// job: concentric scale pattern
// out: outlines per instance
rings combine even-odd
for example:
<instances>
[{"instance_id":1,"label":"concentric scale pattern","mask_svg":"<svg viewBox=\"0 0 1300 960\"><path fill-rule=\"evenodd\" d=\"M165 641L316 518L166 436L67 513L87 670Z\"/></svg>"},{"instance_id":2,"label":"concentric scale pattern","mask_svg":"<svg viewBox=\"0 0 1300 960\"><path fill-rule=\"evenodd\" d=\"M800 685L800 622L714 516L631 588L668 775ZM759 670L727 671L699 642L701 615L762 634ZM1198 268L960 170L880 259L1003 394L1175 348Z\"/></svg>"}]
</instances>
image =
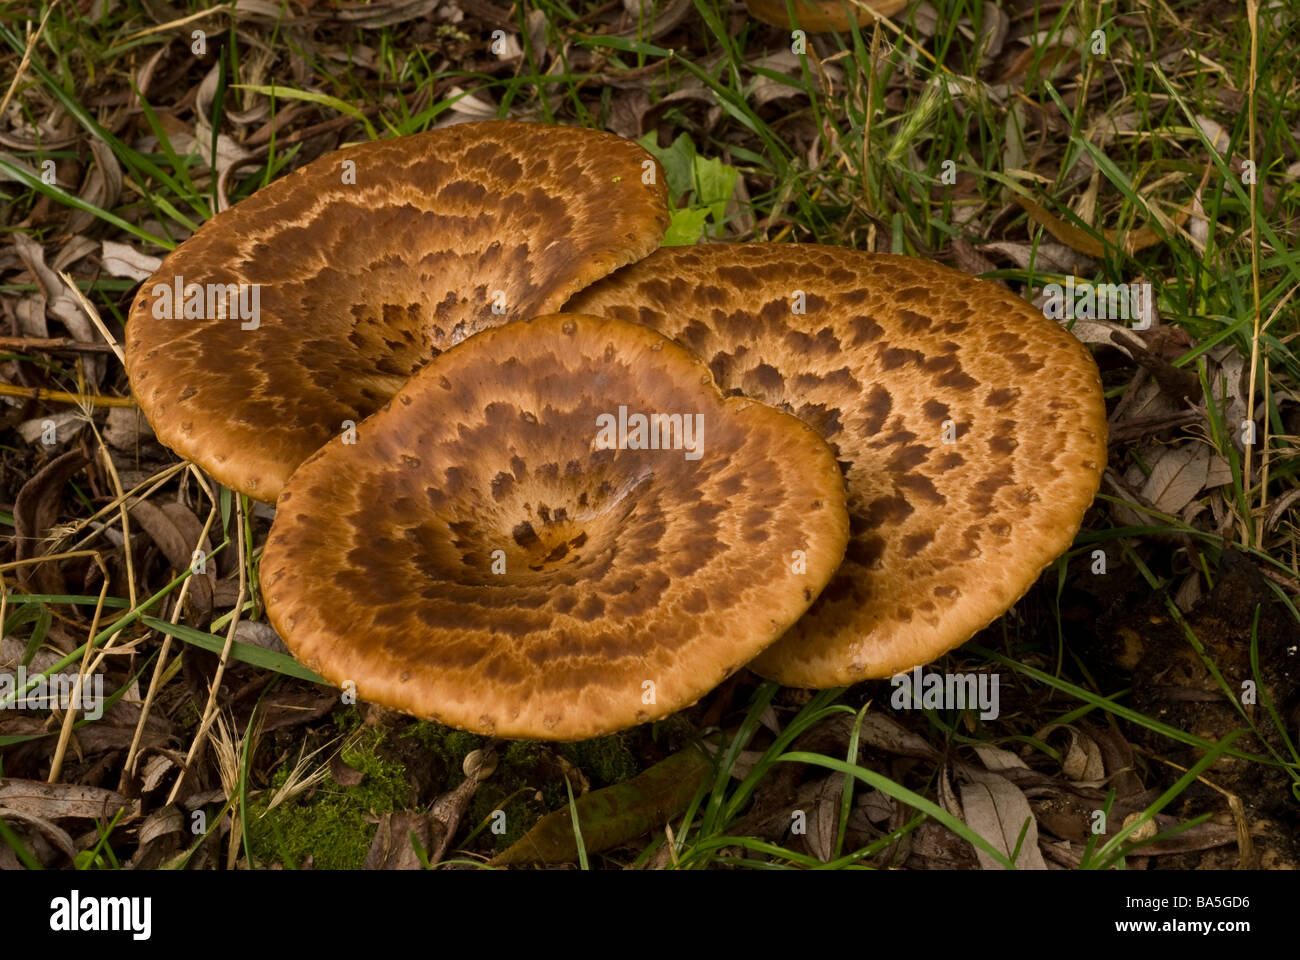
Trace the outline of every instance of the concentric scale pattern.
<instances>
[{"instance_id":1,"label":"concentric scale pattern","mask_svg":"<svg viewBox=\"0 0 1300 960\"><path fill-rule=\"evenodd\" d=\"M280 497L261 567L269 617L296 657L337 685L353 681L361 698L470 730L506 737L585 738L657 718L691 704L775 640L809 607L841 561L849 533L842 474L827 443L800 420L749 398L723 397L703 362L646 327L607 318L553 315L485 331L434 359L358 430L354 444L335 439L301 465ZM636 415L659 414L654 434L638 435Z\"/></svg>"},{"instance_id":2,"label":"concentric scale pattern","mask_svg":"<svg viewBox=\"0 0 1300 960\"><path fill-rule=\"evenodd\" d=\"M671 337L705 361L722 388L791 411L832 444L847 479L852 531L845 562L808 614L751 666L786 685L826 687L890 675L935 659L988 624L1022 596L1044 567L1068 547L1098 487L1106 458L1106 417L1099 374L1090 354L1072 335L1003 288L923 260L811 245L722 244L663 249L577 294L564 309L637 321Z\"/></svg>"},{"instance_id":3,"label":"concentric scale pattern","mask_svg":"<svg viewBox=\"0 0 1300 960\"><path fill-rule=\"evenodd\" d=\"M379 408L424 362L473 333L511 320L551 312L582 286L656 249L668 221L662 176L642 176L655 162L638 145L611 134L534 123L464 123L417 135L368 143L330 154L275 182L202 225L139 290L126 331L126 363L135 395L160 440L228 485L268 502L274 499L294 467L330 439ZM259 299L256 319L213 310L228 284L246 284L245 306ZM175 289L179 281L184 298L210 316L183 316L183 303L168 305L161 288Z\"/></svg>"}]
</instances>

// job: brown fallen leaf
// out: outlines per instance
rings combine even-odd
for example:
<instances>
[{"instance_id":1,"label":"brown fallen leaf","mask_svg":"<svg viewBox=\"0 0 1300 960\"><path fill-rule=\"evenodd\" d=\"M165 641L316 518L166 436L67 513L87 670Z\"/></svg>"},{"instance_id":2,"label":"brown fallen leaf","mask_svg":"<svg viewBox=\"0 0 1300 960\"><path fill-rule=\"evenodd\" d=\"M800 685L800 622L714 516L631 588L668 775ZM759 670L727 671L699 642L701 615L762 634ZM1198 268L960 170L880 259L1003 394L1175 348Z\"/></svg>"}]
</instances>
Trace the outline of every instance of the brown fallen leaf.
<instances>
[{"instance_id":1,"label":"brown fallen leaf","mask_svg":"<svg viewBox=\"0 0 1300 960\"><path fill-rule=\"evenodd\" d=\"M119 823L129 823L140 814L140 800L129 800L120 793L102 788L60 783L50 783L14 778L0 778L0 811L14 811L51 820L71 818L111 820L121 809L123 816Z\"/></svg>"},{"instance_id":2,"label":"brown fallen leaf","mask_svg":"<svg viewBox=\"0 0 1300 960\"><path fill-rule=\"evenodd\" d=\"M1013 199L1035 221L1059 241L1082 253L1099 258L1105 258L1107 245L1119 248L1130 255L1160 243L1164 239L1149 226L1123 232L1107 228L1101 231L1106 242L1104 243L1083 229L1065 221L1031 200L1016 194ZM1174 218L1175 225L1181 227L1190 214L1186 211L1180 211Z\"/></svg>"},{"instance_id":3,"label":"brown fallen leaf","mask_svg":"<svg viewBox=\"0 0 1300 960\"><path fill-rule=\"evenodd\" d=\"M112 149L107 142L93 135L88 142L96 161L87 173L79 193L79 198L86 203L107 210L112 210L117 206L123 187L123 171ZM97 215L89 211L77 209L70 214L65 228L67 232L74 235L82 233L95 223Z\"/></svg>"},{"instance_id":4,"label":"brown fallen leaf","mask_svg":"<svg viewBox=\"0 0 1300 960\"><path fill-rule=\"evenodd\" d=\"M1021 79L1035 80L1044 76L1049 80L1067 72L1071 66L1071 61L1077 61L1079 55L1078 50L1067 44L1052 44L1042 48L1030 46L1012 57L998 76L998 83L1011 83ZM1031 78L1029 73L1034 64L1035 58L1038 58L1037 68Z\"/></svg>"},{"instance_id":5,"label":"brown fallen leaf","mask_svg":"<svg viewBox=\"0 0 1300 960\"><path fill-rule=\"evenodd\" d=\"M22 823L38 831L41 836L66 856L70 862L75 860L76 850L74 841L68 833L48 819L22 810L0 808L0 819L4 819L12 826ZM48 864L56 858L41 856L40 845L28 842L24 845L29 847L38 860Z\"/></svg>"},{"instance_id":6,"label":"brown fallen leaf","mask_svg":"<svg viewBox=\"0 0 1300 960\"><path fill-rule=\"evenodd\" d=\"M1019 843L1019 850L1013 861L1019 869L1047 869L1039 848L1037 820L1025 796L1019 788L1000 776L989 774L973 782L960 784L960 796L966 824L1010 860ZM1001 865L988 853L977 847L975 853L982 870L1001 869Z\"/></svg>"},{"instance_id":7,"label":"brown fallen leaf","mask_svg":"<svg viewBox=\"0 0 1300 960\"><path fill-rule=\"evenodd\" d=\"M1210 448L1202 443L1189 442L1161 449L1159 457L1151 466L1151 471L1141 492L1143 497L1157 509L1170 514L1178 513L1204 490L1210 463Z\"/></svg>"},{"instance_id":8,"label":"brown fallen leaf","mask_svg":"<svg viewBox=\"0 0 1300 960\"><path fill-rule=\"evenodd\" d=\"M56 521L65 483L88 464L89 460L81 450L72 450L51 461L23 485L15 501L13 512L14 522L15 557L19 560L37 558L45 553L45 536ZM18 582L24 587L42 593L61 594L67 592L65 578L56 563L38 563L17 567Z\"/></svg>"},{"instance_id":9,"label":"brown fallen leaf","mask_svg":"<svg viewBox=\"0 0 1300 960\"><path fill-rule=\"evenodd\" d=\"M839 823L845 775L838 772L822 779L816 786L811 809L807 811L807 831L805 842L811 853L824 863L829 862L834 856Z\"/></svg>"},{"instance_id":10,"label":"brown fallen leaf","mask_svg":"<svg viewBox=\"0 0 1300 960\"><path fill-rule=\"evenodd\" d=\"M906 863L907 867L913 869L948 870L960 869L965 870L977 869L980 865L973 854L971 845L943 826L932 821L925 821L910 834L911 843Z\"/></svg>"},{"instance_id":11,"label":"brown fallen leaf","mask_svg":"<svg viewBox=\"0 0 1300 960\"><path fill-rule=\"evenodd\" d=\"M140 252L128 244L104 239L101 249L101 266L110 276L125 277L142 282L158 270L162 261L157 257Z\"/></svg>"},{"instance_id":12,"label":"brown fallen leaf","mask_svg":"<svg viewBox=\"0 0 1300 960\"><path fill-rule=\"evenodd\" d=\"M991 272L996 269L996 265L981 253L971 244L963 238L955 237L951 244L957 267L963 272L976 276Z\"/></svg>"},{"instance_id":13,"label":"brown fallen leaf","mask_svg":"<svg viewBox=\"0 0 1300 960\"><path fill-rule=\"evenodd\" d=\"M383 814L362 868L366 870L420 870L423 866L416 853L411 837L412 832L422 848L427 851L430 846L431 835L429 817L410 811L396 811Z\"/></svg>"},{"instance_id":14,"label":"brown fallen leaf","mask_svg":"<svg viewBox=\"0 0 1300 960\"><path fill-rule=\"evenodd\" d=\"M792 0L796 20L799 27L812 32L845 31L850 29L846 5L852 9L858 26L864 26L875 22L877 16L889 17L908 6L909 0L863 0L847 4L838 0ZM745 0L745 5L751 15L763 22L776 27L787 28L793 26L784 0Z\"/></svg>"},{"instance_id":15,"label":"brown fallen leaf","mask_svg":"<svg viewBox=\"0 0 1300 960\"><path fill-rule=\"evenodd\" d=\"M185 829L187 822L184 813L175 805L168 805L150 813L139 828L138 848L130 861L132 869L156 869L167 859L173 857L190 835Z\"/></svg>"},{"instance_id":16,"label":"brown fallen leaf","mask_svg":"<svg viewBox=\"0 0 1300 960\"><path fill-rule=\"evenodd\" d=\"M61 322L75 340L86 342L100 339L91 321L57 273L46 264L44 246L21 234L14 234L13 243L20 257L32 275L44 300L45 314ZM92 356L87 358L83 367L88 383L97 387L102 380L106 359L102 356Z\"/></svg>"}]
</instances>

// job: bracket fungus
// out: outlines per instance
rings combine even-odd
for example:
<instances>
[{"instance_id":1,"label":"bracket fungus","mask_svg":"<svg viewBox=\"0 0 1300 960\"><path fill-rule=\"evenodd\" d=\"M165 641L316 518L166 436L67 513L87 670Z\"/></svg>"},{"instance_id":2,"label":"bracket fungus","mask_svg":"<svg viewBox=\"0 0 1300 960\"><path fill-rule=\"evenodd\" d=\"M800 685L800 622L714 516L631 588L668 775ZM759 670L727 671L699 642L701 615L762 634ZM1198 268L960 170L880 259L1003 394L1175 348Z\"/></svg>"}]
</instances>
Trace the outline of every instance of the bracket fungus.
<instances>
[{"instance_id":1,"label":"bracket fungus","mask_svg":"<svg viewBox=\"0 0 1300 960\"><path fill-rule=\"evenodd\" d=\"M281 494L261 565L268 616L295 656L336 685L353 682L360 698L477 732L512 738L582 739L661 717L693 703L778 638L806 611L841 562L849 531L843 474L825 440L798 419L750 398L724 397L705 365L680 346L643 326L612 319L561 313L513 323L478 334L432 360L359 429L354 445L335 438L300 465Z\"/></svg>"},{"instance_id":2,"label":"bracket fungus","mask_svg":"<svg viewBox=\"0 0 1300 960\"><path fill-rule=\"evenodd\" d=\"M750 665L760 674L787 685L822 688L893 675L936 659L993 621L1026 592L1046 565L1068 548L1100 483L1106 460L1107 423L1099 372L1088 350L1066 330L1008 291L929 261L822 246L794 244L711 244L661 250L578 293L564 309L640 322L670 337L707 362L719 386L789 411L817 430L835 449L848 482L851 535L844 563L811 610Z\"/></svg>"},{"instance_id":3,"label":"bracket fungus","mask_svg":"<svg viewBox=\"0 0 1300 960\"><path fill-rule=\"evenodd\" d=\"M455 125L416 135L367 143L325 155L215 216L168 256L137 293L126 330L126 365L135 396L160 440L225 484L260 500L273 501L294 468L327 441L376 410L428 359L483 328L557 310L569 295L621 265L640 259L657 247L669 221L663 177L645 175L655 162L640 146L613 134L519 122L484 122Z\"/></svg>"}]
</instances>

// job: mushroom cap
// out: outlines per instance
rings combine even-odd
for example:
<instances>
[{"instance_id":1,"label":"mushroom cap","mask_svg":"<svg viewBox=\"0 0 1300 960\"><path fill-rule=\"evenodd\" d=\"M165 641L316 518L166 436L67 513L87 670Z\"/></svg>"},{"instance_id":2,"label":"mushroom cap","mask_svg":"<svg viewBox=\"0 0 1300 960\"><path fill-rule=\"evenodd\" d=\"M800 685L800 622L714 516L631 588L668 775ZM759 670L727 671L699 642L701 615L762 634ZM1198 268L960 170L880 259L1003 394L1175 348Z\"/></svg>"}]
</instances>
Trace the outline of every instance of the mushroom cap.
<instances>
[{"instance_id":1,"label":"mushroom cap","mask_svg":"<svg viewBox=\"0 0 1300 960\"><path fill-rule=\"evenodd\" d=\"M1069 546L1100 483L1106 460L1107 424L1100 375L1088 350L1065 329L1002 287L924 260L823 246L787 244L712 245L663 249L578 293L564 309L636 320L672 337L705 360L721 387L790 411L828 439L847 474L851 534L845 562L806 616L750 666L785 685L821 688L890 676L936 659L996 619L1027 591L1044 567ZM801 291L806 313L793 313Z\"/></svg>"},{"instance_id":2,"label":"mushroom cap","mask_svg":"<svg viewBox=\"0 0 1300 960\"><path fill-rule=\"evenodd\" d=\"M701 361L646 327L606 318L559 314L514 323L481 333L433 360L358 430L354 445L337 438L305 461L284 487L260 570L269 618L296 657L336 685L353 681L360 698L482 734L513 738L582 739L664 716L697 700L779 637L808 608L841 561L849 532L843 478L830 447L799 419L750 399L724 396ZM699 416L702 434L661 427L659 449L633 449L636 414ZM600 417L618 416L625 406L629 429L627 448L604 448Z\"/></svg>"},{"instance_id":3,"label":"mushroom cap","mask_svg":"<svg viewBox=\"0 0 1300 960\"><path fill-rule=\"evenodd\" d=\"M354 146L311 162L211 219L170 255L136 295L126 332L126 365L135 395L160 440L225 484L261 500L273 501L295 467L334 435L378 409L423 363L467 336L509 320L554 311L577 289L657 248L668 222L664 176L642 179L651 157L639 145L612 134L529 123L482 121ZM168 294L179 278L184 299L200 303L205 317L165 318ZM219 306L229 284L245 284L247 314L222 318Z\"/></svg>"}]
</instances>

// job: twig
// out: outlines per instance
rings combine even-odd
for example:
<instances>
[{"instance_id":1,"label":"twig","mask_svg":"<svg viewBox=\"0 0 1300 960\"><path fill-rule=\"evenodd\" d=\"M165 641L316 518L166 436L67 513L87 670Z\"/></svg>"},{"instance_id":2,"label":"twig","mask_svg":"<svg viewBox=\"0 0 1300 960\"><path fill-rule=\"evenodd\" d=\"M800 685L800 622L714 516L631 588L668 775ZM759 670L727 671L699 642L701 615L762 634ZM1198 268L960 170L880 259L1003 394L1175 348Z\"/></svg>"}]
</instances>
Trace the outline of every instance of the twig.
<instances>
[{"instance_id":1,"label":"twig","mask_svg":"<svg viewBox=\"0 0 1300 960\"><path fill-rule=\"evenodd\" d=\"M244 535L243 510L243 497L238 495L235 499L236 508L237 546L240 573L238 594L217 669L212 680L208 699L200 725L185 759L184 764L168 796L167 804L175 803L187 774L193 769L194 763L208 737L211 726L217 714L217 701L226 666L229 660L235 634L240 621L242 606L248 593L246 544Z\"/></svg>"},{"instance_id":2,"label":"twig","mask_svg":"<svg viewBox=\"0 0 1300 960\"><path fill-rule=\"evenodd\" d=\"M123 42L127 42L156 33L169 31L216 13L229 12L229 8L219 6L198 11L197 13L165 23L155 25L128 36Z\"/></svg>"},{"instance_id":3,"label":"twig","mask_svg":"<svg viewBox=\"0 0 1300 960\"><path fill-rule=\"evenodd\" d=\"M0 396L10 396L57 403L69 403L83 406L87 404L94 406L127 408L137 406L132 398L113 397L91 394L77 394L64 391L24 387L7 384L0 384Z\"/></svg>"},{"instance_id":4,"label":"twig","mask_svg":"<svg viewBox=\"0 0 1300 960\"><path fill-rule=\"evenodd\" d=\"M72 693L64 715L59 737L53 757L47 782L52 784L58 782L61 772L62 765L71 736L85 678L91 669L91 655L94 648L94 639L98 631L104 604L110 581L108 571L101 558L96 554L96 561L100 568L103 579L100 592L84 652Z\"/></svg>"},{"instance_id":5,"label":"twig","mask_svg":"<svg viewBox=\"0 0 1300 960\"><path fill-rule=\"evenodd\" d=\"M60 271L59 275L78 302L84 313L90 318L120 362L124 363L124 353L115 338L105 325L97 310L84 295L70 275L65 271Z\"/></svg>"},{"instance_id":6,"label":"twig","mask_svg":"<svg viewBox=\"0 0 1300 960\"><path fill-rule=\"evenodd\" d=\"M151 711L156 694L161 687L161 683L173 639L170 634L164 633L161 647L155 663L155 667L138 719L121 777L121 789L125 787L127 777L134 775L144 728ZM194 549L199 550L207 537L217 515L219 504L197 467L190 465L191 470L200 484L207 493L212 504L207 521L201 531ZM183 584L170 619L173 625L178 622L183 610L187 592L195 576L192 572Z\"/></svg>"},{"instance_id":7,"label":"twig","mask_svg":"<svg viewBox=\"0 0 1300 960\"><path fill-rule=\"evenodd\" d=\"M42 33L50 16L58 4L58 0L54 0L50 5L35 32L29 36L22 60L4 97L0 104L0 115L3 115L30 61L32 52Z\"/></svg>"},{"instance_id":8,"label":"twig","mask_svg":"<svg viewBox=\"0 0 1300 960\"><path fill-rule=\"evenodd\" d=\"M113 350L108 344L89 341L77 341L70 338L45 338L0 336L0 349L56 352L61 351L95 353L108 353Z\"/></svg>"}]
</instances>

